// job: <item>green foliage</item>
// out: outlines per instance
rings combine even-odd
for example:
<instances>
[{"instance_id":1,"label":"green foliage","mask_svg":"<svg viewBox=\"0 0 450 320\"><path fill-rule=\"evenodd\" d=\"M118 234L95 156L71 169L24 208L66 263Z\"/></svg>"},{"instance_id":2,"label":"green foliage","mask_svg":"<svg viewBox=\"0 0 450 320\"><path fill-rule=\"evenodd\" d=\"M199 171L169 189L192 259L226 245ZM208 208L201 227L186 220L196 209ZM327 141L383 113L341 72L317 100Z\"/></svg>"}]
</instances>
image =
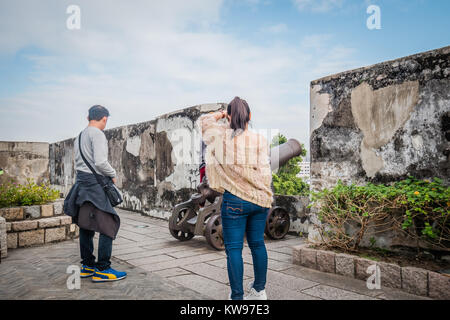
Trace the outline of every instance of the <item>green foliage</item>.
<instances>
[{"instance_id":1,"label":"green foliage","mask_svg":"<svg viewBox=\"0 0 450 320\"><path fill-rule=\"evenodd\" d=\"M361 254L360 257L367 259L369 259L373 261L379 261L379 258L374 257L366 254Z\"/></svg>"},{"instance_id":2,"label":"green foliage","mask_svg":"<svg viewBox=\"0 0 450 320\"><path fill-rule=\"evenodd\" d=\"M401 227L405 230L417 224L420 228L422 235L432 239L436 239L441 236L436 228L435 218L439 217L443 220L447 220L449 216L450 198L450 188L446 187L442 185L442 180L435 177L433 182L426 180L418 180L410 176L407 179L396 184L396 187L403 190L405 198L401 203L409 205L405 213L406 217Z\"/></svg>"},{"instance_id":3,"label":"green foliage","mask_svg":"<svg viewBox=\"0 0 450 320\"><path fill-rule=\"evenodd\" d=\"M59 198L59 191L51 188L49 184L45 184L37 185L32 178L28 178L26 184L19 184L13 180L2 184L0 184L0 207L24 206L42 204L50 202Z\"/></svg>"},{"instance_id":4,"label":"green foliage","mask_svg":"<svg viewBox=\"0 0 450 320\"><path fill-rule=\"evenodd\" d=\"M450 244L450 187L442 186L442 180L434 177L434 181L420 180L408 175L408 178L390 185L375 185L369 182L366 186L344 185L340 179L332 190L325 189L319 192L312 192L312 202L308 205L309 209L315 204L320 204L318 218L329 226L332 230L323 231L323 235L328 237L327 241L333 246L349 250L357 248L365 232L372 225L382 226L387 230L394 230L401 232L414 239L423 241L442 248L448 248ZM349 236L344 228L349 225L355 226L359 229L354 237ZM374 239L370 244L375 245Z\"/></svg>"},{"instance_id":5,"label":"green foliage","mask_svg":"<svg viewBox=\"0 0 450 320\"><path fill-rule=\"evenodd\" d=\"M301 156L306 156L306 150L302 143L302 154L289 160L286 164L282 166L278 169L277 173L272 173L272 179L275 193L283 195L307 195L309 192L309 185L300 178L296 176L301 170L299 163L303 161ZM272 139L271 147L277 146L284 143L288 140L283 134L279 134Z\"/></svg>"}]
</instances>

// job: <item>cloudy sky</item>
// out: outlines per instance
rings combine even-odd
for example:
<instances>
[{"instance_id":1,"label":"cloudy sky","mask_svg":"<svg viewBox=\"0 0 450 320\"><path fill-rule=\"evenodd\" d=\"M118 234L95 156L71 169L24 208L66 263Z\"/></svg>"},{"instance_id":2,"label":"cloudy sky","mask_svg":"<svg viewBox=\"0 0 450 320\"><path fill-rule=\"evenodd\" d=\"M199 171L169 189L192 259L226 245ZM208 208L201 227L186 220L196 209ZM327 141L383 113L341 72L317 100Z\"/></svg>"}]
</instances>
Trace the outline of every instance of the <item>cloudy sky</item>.
<instances>
[{"instance_id":1,"label":"cloudy sky","mask_svg":"<svg viewBox=\"0 0 450 320\"><path fill-rule=\"evenodd\" d=\"M198 104L231 101L235 95L246 99L252 110L253 128L277 128L289 138L297 138L309 148L309 84L311 80L335 73L445 46L450 44L450 0L166 0L162 1L142 0L125 1L121 0L44 0L40 1L0 0L0 141L41 141L54 142L73 137L85 126L88 107L101 103L111 111L108 128L150 120L162 114ZM381 8L381 30L369 30L366 24L369 14L365 11L373 3ZM80 30L68 30L67 21L71 14L66 12L69 5L77 5L81 10Z\"/></svg>"}]
</instances>

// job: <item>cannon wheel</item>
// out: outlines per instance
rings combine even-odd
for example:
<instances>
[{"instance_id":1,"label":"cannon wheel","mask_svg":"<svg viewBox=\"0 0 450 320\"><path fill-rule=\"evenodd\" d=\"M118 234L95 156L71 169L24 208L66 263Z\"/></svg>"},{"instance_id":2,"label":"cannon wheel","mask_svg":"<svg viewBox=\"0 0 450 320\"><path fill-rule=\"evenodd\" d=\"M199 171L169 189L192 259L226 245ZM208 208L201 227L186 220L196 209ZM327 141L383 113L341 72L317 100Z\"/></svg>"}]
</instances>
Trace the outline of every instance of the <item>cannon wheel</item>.
<instances>
[{"instance_id":1,"label":"cannon wheel","mask_svg":"<svg viewBox=\"0 0 450 320\"><path fill-rule=\"evenodd\" d=\"M288 232L290 227L290 218L289 214L286 210L281 207L274 207L276 208L271 208L267 217L266 221L265 234L271 239L278 240L284 238Z\"/></svg>"},{"instance_id":2,"label":"cannon wheel","mask_svg":"<svg viewBox=\"0 0 450 320\"><path fill-rule=\"evenodd\" d=\"M183 207L178 210L172 214L172 215L169 219L169 231L173 237L180 241L188 241L194 237L194 233L189 232L182 230L185 223L191 218L195 216L194 210L190 207Z\"/></svg>"},{"instance_id":3,"label":"cannon wheel","mask_svg":"<svg viewBox=\"0 0 450 320\"><path fill-rule=\"evenodd\" d=\"M205 236L207 241L214 249L219 250L224 250L224 244L222 232L222 227L221 218L220 214L215 214L208 219L205 230Z\"/></svg>"}]
</instances>

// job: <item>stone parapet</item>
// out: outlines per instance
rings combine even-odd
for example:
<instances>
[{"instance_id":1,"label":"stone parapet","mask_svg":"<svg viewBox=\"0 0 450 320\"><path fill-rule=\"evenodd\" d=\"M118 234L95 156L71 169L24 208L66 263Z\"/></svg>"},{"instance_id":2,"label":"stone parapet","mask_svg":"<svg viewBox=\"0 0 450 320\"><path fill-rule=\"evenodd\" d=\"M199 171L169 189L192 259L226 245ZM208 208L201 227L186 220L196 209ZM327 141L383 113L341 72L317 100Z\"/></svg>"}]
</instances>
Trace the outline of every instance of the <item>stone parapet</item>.
<instances>
[{"instance_id":1,"label":"stone parapet","mask_svg":"<svg viewBox=\"0 0 450 320\"><path fill-rule=\"evenodd\" d=\"M7 257L7 249L12 249L31 246L41 245L46 243L62 241L75 238L79 236L79 230L78 226L72 223L72 217L65 215L62 210L63 200L58 200L49 204L6 208L0 208L0 249L3 257Z\"/></svg>"},{"instance_id":2,"label":"stone parapet","mask_svg":"<svg viewBox=\"0 0 450 320\"><path fill-rule=\"evenodd\" d=\"M340 254L329 251L321 250L310 248L306 245L302 245L293 247L293 263L305 267L329 273L333 273L365 281L367 281L378 269L381 286L399 289L412 294L438 299L446 300L450 299L450 277L446 275L424 269L412 267L400 267L399 265L366 259L354 255L346 254Z\"/></svg>"}]
</instances>

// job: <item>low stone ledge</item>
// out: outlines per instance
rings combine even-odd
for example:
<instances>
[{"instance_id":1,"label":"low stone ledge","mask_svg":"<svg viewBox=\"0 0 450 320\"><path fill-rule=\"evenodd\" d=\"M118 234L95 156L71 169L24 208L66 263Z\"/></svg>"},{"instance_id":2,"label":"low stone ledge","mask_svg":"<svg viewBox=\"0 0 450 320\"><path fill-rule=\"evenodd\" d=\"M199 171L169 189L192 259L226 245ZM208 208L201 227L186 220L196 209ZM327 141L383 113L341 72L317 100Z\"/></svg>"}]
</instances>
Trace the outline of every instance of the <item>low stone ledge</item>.
<instances>
[{"instance_id":1,"label":"low stone ledge","mask_svg":"<svg viewBox=\"0 0 450 320\"><path fill-rule=\"evenodd\" d=\"M51 227L60 226L61 224L61 218L57 217L51 217L53 218L48 218L40 219L39 222L39 228L47 228Z\"/></svg>"},{"instance_id":2,"label":"low stone ledge","mask_svg":"<svg viewBox=\"0 0 450 320\"><path fill-rule=\"evenodd\" d=\"M53 207L54 215L56 216L64 214L63 210L64 200L60 199L61 200L55 200L57 201L53 202Z\"/></svg>"},{"instance_id":3,"label":"low stone ledge","mask_svg":"<svg viewBox=\"0 0 450 320\"><path fill-rule=\"evenodd\" d=\"M0 260L7 257L7 231L6 222L5 218L1 217L0 218Z\"/></svg>"},{"instance_id":4,"label":"low stone ledge","mask_svg":"<svg viewBox=\"0 0 450 320\"><path fill-rule=\"evenodd\" d=\"M301 265L300 264L300 258L301 248L305 246L303 245L297 245L299 246L294 246L293 249L292 260L293 264Z\"/></svg>"},{"instance_id":5,"label":"low stone ledge","mask_svg":"<svg viewBox=\"0 0 450 320\"><path fill-rule=\"evenodd\" d=\"M380 267L380 271L381 285L384 286L392 288L401 289L402 287L401 271L401 267L398 265L389 263L381 262L377 262L376 264Z\"/></svg>"},{"instance_id":6,"label":"low stone ledge","mask_svg":"<svg viewBox=\"0 0 450 320\"><path fill-rule=\"evenodd\" d=\"M19 239L18 244L19 242L19 247L23 247L30 246L38 244L44 244L44 229L37 229L39 230L27 231L19 232L18 235Z\"/></svg>"},{"instance_id":7,"label":"low stone ledge","mask_svg":"<svg viewBox=\"0 0 450 320\"><path fill-rule=\"evenodd\" d=\"M366 272L371 265L376 265L380 273L381 286L399 289L409 293L421 296L427 296L434 299L450 300L450 277L442 274L424 269L413 267L401 267L396 264L389 263L362 258L355 255L339 253L311 248L306 245L301 245L293 247L293 263L305 267L310 268L329 273L333 273L366 281L373 274ZM334 258L334 262L330 261Z\"/></svg>"},{"instance_id":8,"label":"low stone ledge","mask_svg":"<svg viewBox=\"0 0 450 320\"><path fill-rule=\"evenodd\" d=\"M50 203L42 205L37 205L14 207L0 208L0 217L4 217L7 222L15 222L25 220L35 220L37 219L64 215L63 209L64 201L63 199L58 199Z\"/></svg>"},{"instance_id":9,"label":"low stone ledge","mask_svg":"<svg viewBox=\"0 0 450 320\"><path fill-rule=\"evenodd\" d=\"M14 249L18 247L18 233L7 233L7 249Z\"/></svg>"},{"instance_id":10,"label":"low stone ledge","mask_svg":"<svg viewBox=\"0 0 450 320\"><path fill-rule=\"evenodd\" d=\"M330 273L335 273L335 253L330 251L319 250L317 253L316 259L317 265L317 269L320 271Z\"/></svg>"},{"instance_id":11,"label":"low stone ledge","mask_svg":"<svg viewBox=\"0 0 450 320\"><path fill-rule=\"evenodd\" d=\"M54 215L54 209L53 204L48 204L44 205L41 205L41 216L44 217L50 217Z\"/></svg>"},{"instance_id":12,"label":"low stone ledge","mask_svg":"<svg viewBox=\"0 0 450 320\"><path fill-rule=\"evenodd\" d=\"M12 231L23 231L37 229L38 225L37 221L19 221L17 222L12 222Z\"/></svg>"},{"instance_id":13,"label":"low stone ledge","mask_svg":"<svg viewBox=\"0 0 450 320\"><path fill-rule=\"evenodd\" d=\"M302 247L300 251L300 264L303 266L314 269L317 269L317 250L312 249L304 247Z\"/></svg>"},{"instance_id":14,"label":"low stone ledge","mask_svg":"<svg viewBox=\"0 0 450 320\"><path fill-rule=\"evenodd\" d=\"M376 265L376 261L371 260L355 256L355 278L366 281L370 275L367 272L368 268L373 265Z\"/></svg>"},{"instance_id":15,"label":"low stone ledge","mask_svg":"<svg viewBox=\"0 0 450 320\"><path fill-rule=\"evenodd\" d=\"M429 297L436 299L443 300L450 300L450 277L434 272L429 271L428 274L428 286L429 290L428 293Z\"/></svg>"},{"instance_id":16,"label":"low stone ledge","mask_svg":"<svg viewBox=\"0 0 450 320\"><path fill-rule=\"evenodd\" d=\"M68 225L72 224L72 217L70 216L64 215L66 216L62 216L60 217L61 221L61 225Z\"/></svg>"},{"instance_id":17,"label":"low stone ledge","mask_svg":"<svg viewBox=\"0 0 450 320\"><path fill-rule=\"evenodd\" d=\"M41 206L39 205L33 205L31 206L27 206L23 207L24 213L24 219L39 219L41 216Z\"/></svg>"},{"instance_id":18,"label":"low stone ledge","mask_svg":"<svg viewBox=\"0 0 450 320\"><path fill-rule=\"evenodd\" d=\"M355 262L354 264L355 257L351 255L345 254L336 254L335 257L335 264L336 274L354 278L355 276Z\"/></svg>"},{"instance_id":19,"label":"low stone ledge","mask_svg":"<svg viewBox=\"0 0 450 320\"><path fill-rule=\"evenodd\" d=\"M5 222L4 228L5 240L5 249L15 249L20 247L24 247L40 245L47 243L67 240L77 238L79 235L79 230L78 226L72 223L72 217L64 215L62 216L54 216L37 219L30 219L18 221ZM53 212L49 208L47 212ZM1 231L0 235L4 233Z\"/></svg>"},{"instance_id":20,"label":"low stone ledge","mask_svg":"<svg viewBox=\"0 0 450 320\"><path fill-rule=\"evenodd\" d=\"M1 208L0 211L0 217L6 218L4 219L7 221L14 221L23 220L24 216L22 207L12 207L10 208Z\"/></svg>"},{"instance_id":21,"label":"low stone ledge","mask_svg":"<svg viewBox=\"0 0 450 320\"><path fill-rule=\"evenodd\" d=\"M402 289L407 292L413 294L424 296L426 296L428 292L428 271L419 268L411 267L402 267Z\"/></svg>"},{"instance_id":22,"label":"low stone ledge","mask_svg":"<svg viewBox=\"0 0 450 320\"><path fill-rule=\"evenodd\" d=\"M55 242L60 241L66 240L66 228L64 227L58 227L56 228L49 228L45 229L45 243Z\"/></svg>"},{"instance_id":23,"label":"low stone ledge","mask_svg":"<svg viewBox=\"0 0 450 320\"><path fill-rule=\"evenodd\" d=\"M73 239L79 236L79 227L75 224L71 224L66 226L67 230L67 238L69 239Z\"/></svg>"}]
</instances>

